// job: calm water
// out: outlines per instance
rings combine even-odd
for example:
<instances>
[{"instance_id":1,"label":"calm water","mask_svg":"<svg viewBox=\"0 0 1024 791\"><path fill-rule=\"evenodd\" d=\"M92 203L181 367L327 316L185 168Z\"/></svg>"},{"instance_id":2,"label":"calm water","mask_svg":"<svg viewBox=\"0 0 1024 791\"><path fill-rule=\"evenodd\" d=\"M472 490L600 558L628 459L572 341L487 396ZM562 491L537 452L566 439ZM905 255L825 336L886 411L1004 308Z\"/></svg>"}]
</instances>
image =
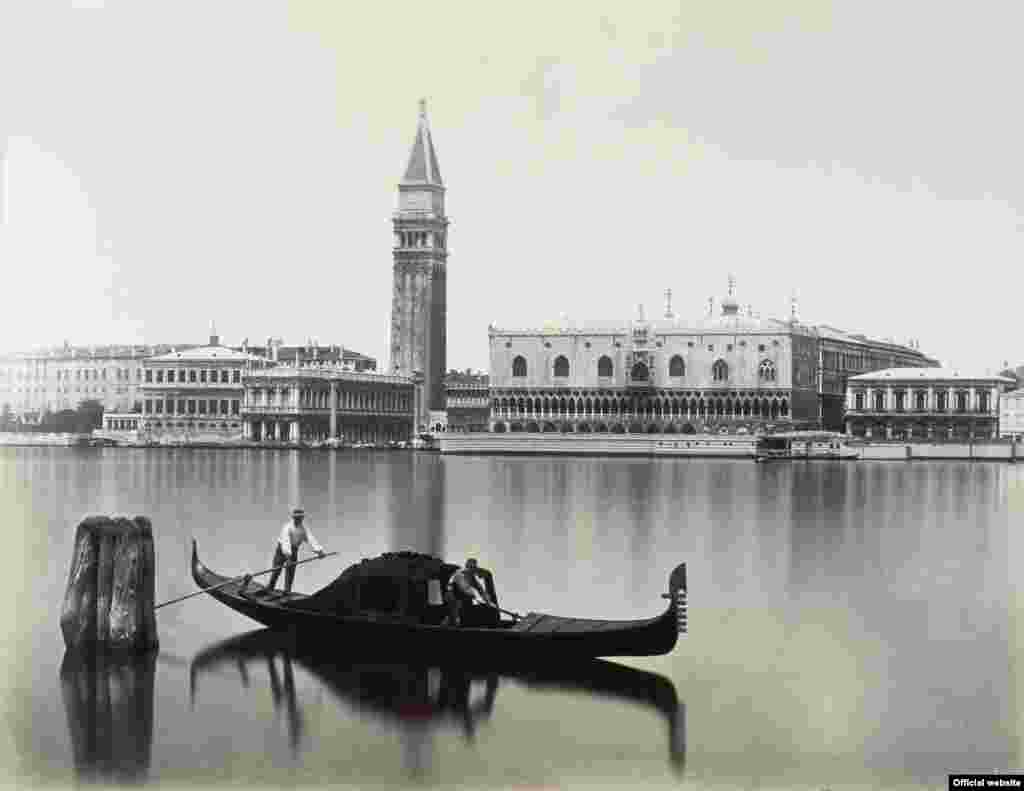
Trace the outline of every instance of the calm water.
<instances>
[{"instance_id":1,"label":"calm water","mask_svg":"<svg viewBox=\"0 0 1024 791\"><path fill-rule=\"evenodd\" d=\"M23 781L61 784L117 778L163 784L499 787L633 786L814 788L944 786L950 770L1005 770L1021 766L1024 635L1019 567L1024 516L1024 466L963 463L837 463L756 465L746 461L453 458L399 452L299 453L286 451L84 450L0 449L0 518L7 534L7 577L16 594L2 611L8 626L5 702L10 766ZM193 591L187 555L193 535L208 566L231 574L268 567L276 535L292 504L302 504L318 540L343 557L299 567L295 588L310 591L330 581L347 563L391 549L412 548L459 559L473 554L494 571L503 606L589 617L634 618L660 613L668 572L681 559L689 562L690 632L672 655L587 667L573 678L467 677L443 668L354 666L339 646L337 657L303 656L252 631L258 626L203 596L158 612L161 652L154 664L101 672L64 667L58 620L77 521L86 513L146 514L154 520L158 601Z\"/></svg>"}]
</instances>

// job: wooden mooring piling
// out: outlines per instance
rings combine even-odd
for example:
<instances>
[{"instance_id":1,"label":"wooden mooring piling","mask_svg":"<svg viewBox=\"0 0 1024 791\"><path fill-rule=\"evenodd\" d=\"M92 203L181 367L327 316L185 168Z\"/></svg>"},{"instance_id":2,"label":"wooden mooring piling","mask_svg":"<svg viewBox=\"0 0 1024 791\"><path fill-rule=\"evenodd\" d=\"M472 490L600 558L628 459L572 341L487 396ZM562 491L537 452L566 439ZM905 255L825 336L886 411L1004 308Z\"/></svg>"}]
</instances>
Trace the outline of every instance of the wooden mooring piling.
<instances>
[{"instance_id":1,"label":"wooden mooring piling","mask_svg":"<svg viewBox=\"0 0 1024 791\"><path fill-rule=\"evenodd\" d=\"M85 517L77 527L72 562L59 623L68 651L140 654L158 649L158 640L154 608L155 558L151 521L146 517L98 516Z\"/></svg>"}]
</instances>

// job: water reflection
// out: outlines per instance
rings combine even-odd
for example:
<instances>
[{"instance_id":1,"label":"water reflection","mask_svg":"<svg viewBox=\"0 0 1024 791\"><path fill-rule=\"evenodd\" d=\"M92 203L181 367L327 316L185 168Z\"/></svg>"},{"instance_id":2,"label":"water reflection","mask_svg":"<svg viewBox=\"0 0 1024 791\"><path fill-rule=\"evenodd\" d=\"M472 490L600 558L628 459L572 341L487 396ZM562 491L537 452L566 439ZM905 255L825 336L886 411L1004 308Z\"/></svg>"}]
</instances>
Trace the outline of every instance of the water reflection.
<instances>
[{"instance_id":1,"label":"water reflection","mask_svg":"<svg viewBox=\"0 0 1024 791\"><path fill-rule=\"evenodd\" d=\"M80 780L89 781L129 783L146 781L150 766L153 728L155 666L156 652L143 656L120 660L102 656L83 657L66 653L60 672L62 693L73 750L76 774Z\"/></svg>"},{"instance_id":2,"label":"water reflection","mask_svg":"<svg viewBox=\"0 0 1024 791\"><path fill-rule=\"evenodd\" d=\"M492 719L500 683L511 683L542 692L579 693L606 700L648 706L662 715L667 724L669 763L678 774L683 772L686 758L685 706L679 702L674 684L663 676L600 660L577 663L571 666L508 670L448 666L442 667L361 659L339 660L336 653L306 648L286 635L264 629L214 644L195 656L190 666L190 698L194 706L203 688L202 677L212 681L236 674L244 689L252 689L251 675L260 667L268 670L275 712L284 711L293 757L307 746L303 707L296 694L295 670L307 673L340 702L359 713L398 728L402 739L405 771L410 778L422 778L429 774L434 758L433 739L436 734L453 729L460 732L466 744L473 747L478 730Z\"/></svg>"},{"instance_id":3,"label":"water reflection","mask_svg":"<svg viewBox=\"0 0 1024 791\"><path fill-rule=\"evenodd\" d=\"M407 549L442 557L445 549L445 513L446 495L445 460L437 454L397 453L391 455L390 463L380 465L380 474L389 478L380 482L380 488L391 500L386 505L390 518L390 550L398 551Z\"/></svg>"}]
</instances>

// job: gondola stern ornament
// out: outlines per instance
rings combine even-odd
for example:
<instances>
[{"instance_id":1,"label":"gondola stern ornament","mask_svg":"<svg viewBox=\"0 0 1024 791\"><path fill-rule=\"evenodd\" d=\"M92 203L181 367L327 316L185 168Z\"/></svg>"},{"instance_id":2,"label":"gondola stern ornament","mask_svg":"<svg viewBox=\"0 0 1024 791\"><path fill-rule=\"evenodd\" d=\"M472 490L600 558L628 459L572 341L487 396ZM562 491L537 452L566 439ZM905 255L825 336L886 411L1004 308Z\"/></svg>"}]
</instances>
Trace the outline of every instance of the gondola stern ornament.
<instances>
[{"instance_id":1,"label":"gondola stern ornament","mask_svg":"<svg viewBox=\"0 0 1024 791\"><path fill-rule=\"evenodd\" d=\"M674 610L678 635L684 635L688 633L688 609L686 563L680 563L672 572L669 579L669 593L661 595L670 601L670 608Z\"/></svg>"}]
</instances>

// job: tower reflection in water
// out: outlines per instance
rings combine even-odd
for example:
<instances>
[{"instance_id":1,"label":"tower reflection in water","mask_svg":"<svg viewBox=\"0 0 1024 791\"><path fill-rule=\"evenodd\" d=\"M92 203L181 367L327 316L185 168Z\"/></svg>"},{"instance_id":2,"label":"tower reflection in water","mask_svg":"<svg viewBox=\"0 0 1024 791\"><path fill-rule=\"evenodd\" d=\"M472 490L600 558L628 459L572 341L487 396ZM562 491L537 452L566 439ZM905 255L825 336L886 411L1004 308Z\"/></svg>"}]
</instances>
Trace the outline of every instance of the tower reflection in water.
<instances>
[{"instance_id":1,"label":"tower reflection in water","mask_svg":"<svg viewBox=\"0 0 1024 791\"><path fill-rule=\"evenodd\" d=\"M685 767L686 747L685 705L679 702L674 684L666 677L597 659L541 669L490 670L393 662L370 658L339 661L335 654L306 649L283 634L261 629L208 647L192 660L190 670L192 705L198 700L203 676L222 678L236 671L244 688L252 688L251 673L258 668L267 668L275 710L285 712L293 756L304 747L305 732L302 708L297 699L294 677L296 667L309 674L334 696L356 710L397 726L403 736L406 772L413 778L426 776L431 766L433 734L444 729L457 728L471 746L478 728L490 720L501 681L511 682L541 691L580 693L604 699L649 706L661 714L667 725L670 765L680 775Z\"/></svg>"},{"instance_id":2,"label":"tower reflection in water","mask_svg":"<svg viewBox=\"0 0 1024 791\"><path fill-rule=\"evenodd\" d=\"M76 773L81 781L129 783L142 782L147 779L150 766L153 728L154 688L156 652L143 656L123 658L113 658L101 654L83 657L71 653L65 654L60 673L61 687L73 750Z\"/></svg>"}]
</instances>

